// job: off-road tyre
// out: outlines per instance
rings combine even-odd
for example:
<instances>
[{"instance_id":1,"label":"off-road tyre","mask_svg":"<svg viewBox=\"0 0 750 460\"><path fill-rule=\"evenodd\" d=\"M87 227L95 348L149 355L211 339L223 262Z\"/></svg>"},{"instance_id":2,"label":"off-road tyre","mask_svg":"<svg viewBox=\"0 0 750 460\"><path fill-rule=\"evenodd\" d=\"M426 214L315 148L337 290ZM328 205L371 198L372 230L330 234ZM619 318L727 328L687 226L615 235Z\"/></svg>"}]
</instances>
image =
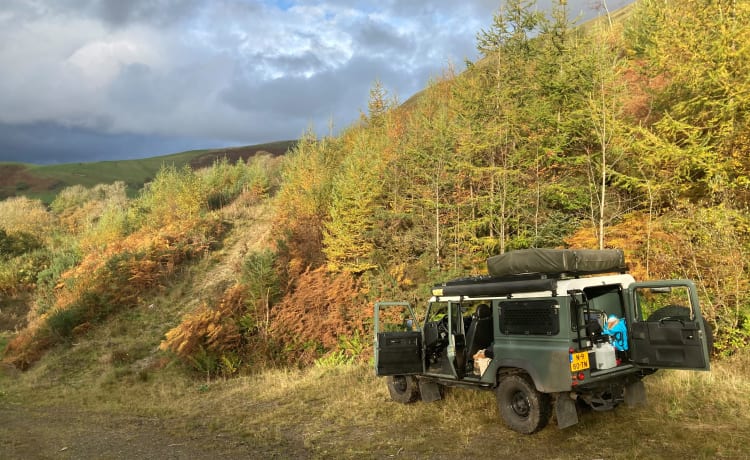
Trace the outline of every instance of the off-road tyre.
<instances>
[{"instance_id":1,"label":"off-road tyre","mask_svg":"<svg viewBox=\"0 0 750 460\"><path fill-rule=\"evenodd\" d=\"M650 314L646 321L656 321L667 318L674 318L678 319L689 320L690 316L690 309L684 306L676 305L668 305L657 310ZM706 336L709 354L713 352L714 339L712 330L710 326L706 321L705 318L702 318L703 325Z\"/></svg>"},{"instance_id":2,"label":"off-road tyre","mask_svg":"<svg viewBox=\"0 0 750 460\"><path fill-rule=\"evenodd\" d=\"M532 434L544 428L550 420L552 409L552 405L550 395L537 391L530 379L524 374L508 374L501 377L500 382L495 390L496 400L501 417L507 426L517 432L524 434Z\"/></svg>"},{"instance_id":3,"label":"off-road tyre","mask_svg":"<svg viewBox=\"0 0 750 460\"><path fill-rule=\"evenodd\" d=\"M389 391L392 400L400 403L407 404L412 403L418 400L420 396L418 381L414 376L395 375L397 376L387 376L387 384Z\"/></svg>"}]
</instances>

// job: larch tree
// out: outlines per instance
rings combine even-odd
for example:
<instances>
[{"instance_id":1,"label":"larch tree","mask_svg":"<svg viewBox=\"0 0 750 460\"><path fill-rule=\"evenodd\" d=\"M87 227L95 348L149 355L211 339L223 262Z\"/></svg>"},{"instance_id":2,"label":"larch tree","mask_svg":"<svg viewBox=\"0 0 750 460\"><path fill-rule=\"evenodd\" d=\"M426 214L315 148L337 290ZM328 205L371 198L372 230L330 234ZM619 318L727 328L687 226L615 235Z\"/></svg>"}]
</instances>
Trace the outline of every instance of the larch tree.
<instances>
[{"instance_id":1,"label":"larch tree","mask_svg":"<svg viewBox=\"0 0 750 460\"><path fill-rule=\"evenodd\" d=\"M524 170L521 164L528 125L526 117L527 103L532 92L529 86L529 78L536 49L532 37L540 28L544 21L543 15L534 9L534 1L510 0L494 15L492 27L477 34L477 47L483 59L471 68L472 76L467 78L458 90L464 101L464 109L461 114L463 134L460 148L469 158L484 182L477 185L477 218L487 221L486 227L488 242L480 245L489 253L497 252L504 253L512 233L518 233L518 224L513 222L513 216L517 213L520 202L518 192L523 189L518 175Z\"/></svg>"}]
</instances>

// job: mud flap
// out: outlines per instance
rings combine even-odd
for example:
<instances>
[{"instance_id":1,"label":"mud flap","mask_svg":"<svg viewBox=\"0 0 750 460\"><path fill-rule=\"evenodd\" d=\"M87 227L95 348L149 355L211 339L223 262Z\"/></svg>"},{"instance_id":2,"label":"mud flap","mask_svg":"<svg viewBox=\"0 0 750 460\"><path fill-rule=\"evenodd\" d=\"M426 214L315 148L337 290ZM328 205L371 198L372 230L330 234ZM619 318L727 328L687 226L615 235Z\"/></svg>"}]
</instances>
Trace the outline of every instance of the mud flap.
<instances>
[{"instance_id":1,"label":"mud flap","mask_svg":"<svg viewBox=\"0 0 750 460\"><path fill-rule=\"evenodd\" d=\"M421 395L422 402L433 402L442 399L439 386L436 382L429 382L419 379L419 387Z\"/></svg>"},{"instance_id":2,"label":"mud flap","mask_svg":"<svg viewBox=\"0 0 750 460\"><path fill-rule=\"evenodd\" d=\"M642 381L639 380L635 382L630 384L625 387L624 396L624 401L628 407L642 406L646 406L646 394L645 387Z\"/></svg>"},{"instance_id":3,"label":"mud flap","mask_svg":"<svg viewBox=\"0 0 750 460\"><path fill-rule=\"evenodd\" d=\"M564 392L557 394L555 406L556 416L558 429L563 429L569 427L578 423L578 418L575 400L571 398L569 393Z\"/></svg>"}]
</instances>

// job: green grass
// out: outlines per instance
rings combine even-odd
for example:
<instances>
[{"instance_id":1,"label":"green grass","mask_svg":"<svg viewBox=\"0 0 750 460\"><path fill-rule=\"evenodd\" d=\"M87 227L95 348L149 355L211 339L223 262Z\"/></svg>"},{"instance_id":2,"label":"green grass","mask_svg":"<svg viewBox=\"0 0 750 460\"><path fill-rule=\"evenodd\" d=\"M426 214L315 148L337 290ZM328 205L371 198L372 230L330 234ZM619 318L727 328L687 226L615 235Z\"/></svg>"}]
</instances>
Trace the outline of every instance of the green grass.
<instances>
[{"instance_id":1,"label":"green grass","mask_svg":"<svg viewBox=\"0 0 750 460\"><path fill-rule=\"evenodd\" d=\"M34 166L30 167L29 171L43 178L47 178L62 182L68 185L79 184L88 187L92 187L98 184L120 181L127 182L129 191L138 189L147 181L153 178L160 168L164 165L174 165L179 168L187 164L195 157L206 151L192 151L172 155L136 160L114 161L108 161L89 163L77 163L53 165Z\"/></svg>"},{"instance_id":2,"label":"green grass","mask_svg":"<svg viewBox=\"0 0 750 460\"><path fill-rule=\"evenodd\" d=\"M2 433L23 433L26 426L12 426L25 411L45 415L47 423L35 425L36 433L64 428L61 424L79 424L84 432L89 422L126 420L128 426L154 422L179 438L200 439L207 449L227 435L252 447L260 458L486 458L605 459L745 458L750 437L750 349L714 364L712 372L661 371L645 379L649 401L648 407L632 408L620 407L613 411L581 413L579 425L560 431L553 424L531 437L508 430L500 420L492 392L452 389L442 401L403 405L390 401L384 379L376 378L369 364L315 366L307 369L254 369L252 374L226 380L203 376L174 361L158 347L166 332L203 300L214 299L239 276L237 269L247 253L264 248L272 225L270 205L234 203L223 210L236 224L222 242L222 247L182 270L166 283L162 292L143 297L135 307L120 311L51 350L24 374L0 366L0 413L9 415L0 431L0 457L4 457L3 442L21 442ZM14 333L0 331L0 347L4 346ZM155 437L148 439L168 446L172 441ZM59 441L51 452L69 446ZM65 331L66 324L61 317L60 330ZM141 431L136 431L132 439L140 439ZM62 435L49 433L52 440Z\"/></svg>"},{"instance_id":3,"label":"green grass","mask_svg":"<svg viewBox=\"0 0 750 460\"><path fill-rule=\"evenodd\" d=\"M233 249L248 238L245 233L230 234L222 254L211 255L188 269L159 295L145 299L136 307L120 312L68 343L52 349L36 365L24 373L0 371L0 407L21 407L44 414L78 414L75 420L119 420L126 419L155 420L178 438L197 438L207 448L227 435L255 448L260 458L488 458L605 459L745 458L750 439L750 349L714 364L711 372L661 371L645 379L650 404L638 408L618 407L615 411L581 413L579 424L561 431L553 424L533 436L520 435L505 427L499 417L493 393L451 388L442 401L401 405L390 400L384 379L375 377L370 364L313 367L305 369L255 369L253 374L230 379L206 379L157 349L165 333L198 304L201 295L215 296L206 280L229 279L234 274L224 271L236 257ZM262 218L248 211L248 223L240 228L251 229L250 221ZM10 337L9 333L0 334L0 345Z\"/></svg>"}]
</instances>

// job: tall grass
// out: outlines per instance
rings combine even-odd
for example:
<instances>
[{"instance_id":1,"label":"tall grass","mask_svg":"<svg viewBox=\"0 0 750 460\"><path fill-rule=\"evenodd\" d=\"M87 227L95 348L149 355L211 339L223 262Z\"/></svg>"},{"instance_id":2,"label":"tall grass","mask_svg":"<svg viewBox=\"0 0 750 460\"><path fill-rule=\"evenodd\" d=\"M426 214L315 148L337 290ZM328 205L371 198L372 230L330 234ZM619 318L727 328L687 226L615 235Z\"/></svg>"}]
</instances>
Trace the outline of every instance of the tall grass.
<instances>
[{"instance_id":1,"label":"tall grass","mask_svg":"<svg viewBox=\"0 0 750 460\"><path fill-rule=\"evenodd\" d=\"M746 398L750 387L750 354L745 353L715 364L712 372L662 371L645 379L649 401L647 407L631 408L623 406L609 412L581 412L579 424L561 431L553 424L533 436L520 435L506 428L500 420L493 393L451 388L440 402L403 405L390 401L384 380L374 376L371 365L316 366L304 369L270 369L257 374L226 380L190 380L175 366L152 371L147 380L114 375L115 364L90 358L72 357L77 366L90 366L83 376L80 371L74 385L55 386L51 363L16 378L12 397L37 404L72 405L93 410L153 416L168 420L177 433L230 433L243 437L269 456L303 455L318 458L489 458L606 459L746 458L750 433L750 401ZM102 368L110 377L102 380Z\"/></svg>"}]
</instances>

